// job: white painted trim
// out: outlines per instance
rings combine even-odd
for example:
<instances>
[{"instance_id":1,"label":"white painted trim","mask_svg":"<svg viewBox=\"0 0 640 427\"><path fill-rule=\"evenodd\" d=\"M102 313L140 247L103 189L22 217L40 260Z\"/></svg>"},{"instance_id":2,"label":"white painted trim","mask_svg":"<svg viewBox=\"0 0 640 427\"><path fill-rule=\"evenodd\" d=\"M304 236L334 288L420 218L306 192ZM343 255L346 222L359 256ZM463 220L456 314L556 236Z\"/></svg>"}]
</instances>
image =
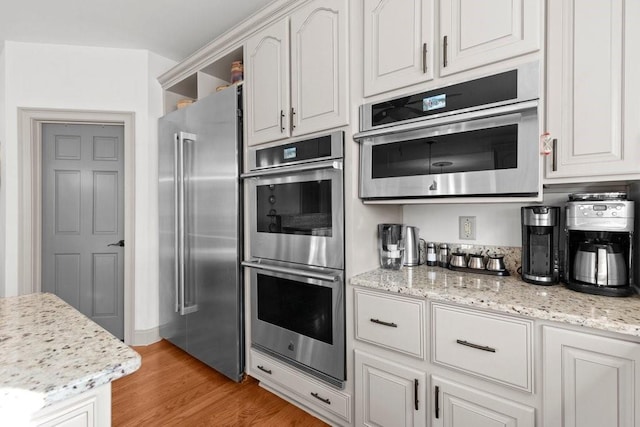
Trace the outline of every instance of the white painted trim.
<instances>
[{"instance_id":1,"label":"white painted trim","mask_svg":"<svg viewBox=\"0 0 640 427\"><path fill-rule=\"evenodd\" d=\"M134 333L133 339L130 345L135 346L146 346L152 344L161 340L159 332L159 327L155 327L150 329L144 330L135 330Z\"/></svg>"},{"instance_id":2,"label":"white painted trim","mask_svg":"<svg viewBox=\"0 0 640 427\"><path fill-rule=\"evenodd\" d=\"M181 62L158 77L158 81L165 90L207 66L217 59L242 45L247 38L281 18L295 7L300 7L309 0L275 0L263 8L192 54Z\"/></svg>"},{"instance_id":3,"label":"white painted trim","mask_svg":"<svg viewBox=\"0 0 640 427\"><path fill-rule=\"evenodd\" d=\"M18 267L19 295L41 291L41 153L40 145L42 123L119 124L124 125L125 170L124 197L125 220L124 277L124 342L131 343L134 336L135 314L135 189L135 112L91 111L47 109L18 108L19 175L19 194Z\"/></svg>"}]
</instances>

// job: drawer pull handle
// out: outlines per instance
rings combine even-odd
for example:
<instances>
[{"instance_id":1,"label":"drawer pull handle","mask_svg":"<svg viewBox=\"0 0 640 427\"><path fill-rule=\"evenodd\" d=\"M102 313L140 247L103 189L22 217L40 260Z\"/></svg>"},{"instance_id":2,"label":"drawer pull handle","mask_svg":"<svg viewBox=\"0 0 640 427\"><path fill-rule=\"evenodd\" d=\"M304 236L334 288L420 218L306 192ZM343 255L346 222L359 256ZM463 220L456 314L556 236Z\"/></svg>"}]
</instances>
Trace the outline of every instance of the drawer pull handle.
<instances>
[{"instance_id":1,"label":"drawer pull handle","mask_svg":"<svg viewBox=\"0 0 640 427\"><path fill-rule=\"evenodd\" d=\"M325 403L330 405L331 403L330 399L326 398L324 398L320 397L318 393L314 392L309 393L315 398Z\"/></svg>"},{"instance_id":2,"label":"drawer pull handle","mask_svg":"<svg viewBox=\"0 0 640 427\"><path fill-rule=\"evenodd\" d=\"M496 352L496 349L491 347L485 346L483 346L458 339L457 341L456 339L456 343L462 345L481 350L494 353Z\"/></svg>"},{"instance_id":3,"label":"drawer pull handle","mask_svg":"<svg viewBox=\"0 0 640 427\"><path fill-rule=\"evenodd\" d=\"M269 369L267 369L260 365L258 365L257 368L266 373L271 375L272 373L273 372Z\"/></svg>"},{"instance_id":4,"label":"drawer pull handle","mask_svg":"<svg viewBox=\"0 0 640 427\"><path fill-rule=\"evenodd\" d=\"M373 324L374 323L390 327L397 328L398 326L397 324L392 322L388 322L382 321L378 319L371 318L370 320Z\"/></svg>"}]
</instances>

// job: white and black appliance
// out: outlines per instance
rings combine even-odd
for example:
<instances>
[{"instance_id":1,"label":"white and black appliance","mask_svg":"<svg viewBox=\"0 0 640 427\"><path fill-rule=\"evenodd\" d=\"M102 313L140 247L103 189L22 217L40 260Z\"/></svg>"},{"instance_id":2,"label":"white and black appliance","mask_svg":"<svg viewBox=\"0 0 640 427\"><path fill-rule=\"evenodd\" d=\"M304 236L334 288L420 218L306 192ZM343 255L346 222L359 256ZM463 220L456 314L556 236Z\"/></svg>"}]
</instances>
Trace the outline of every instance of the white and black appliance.
<instances>
[{"instance_id":1,"label":"white and black appliance","mask_svg":"<svg viewBox=\"0 0 640 427\"><path fill-rule=\"evenodd\" d=\"M385 199L463 196L537 196L540 191L539 118L539 63L534 62L501 73L411 95L363 105L360 109L360 132L353 137L361 143L360 197L364 199Z\"/></svg>"},{"instance_id":2,"label":"white and black appliance","mask_svg":"<svg viewBox=\"0 0 640 427\"><path fill-rule=\"evenodd\" d=\"M567 238L565 262L565 280L569 288L577 291L608 296L627 296L634 293L633 260L634 203L626 199L626 193L582 193L570 195L566 208L566 224Z\"/></svg>"},{"instance_id":3,"label":"white and black appliance","mask_svg":"<svg viewBox=\"0 0 640 427\"><path fill-rule=\"evenodd\" d=\"M250 149L248 155L249 171L241 176L248 180L249 210L249 231L251 260L242 263L249 268L251 296L251 340L253 348L282 360L341 389L346 378L345 357L344 234L343 131L313 138L292 141L273 147Z\"/></svg>"}]
</instances>

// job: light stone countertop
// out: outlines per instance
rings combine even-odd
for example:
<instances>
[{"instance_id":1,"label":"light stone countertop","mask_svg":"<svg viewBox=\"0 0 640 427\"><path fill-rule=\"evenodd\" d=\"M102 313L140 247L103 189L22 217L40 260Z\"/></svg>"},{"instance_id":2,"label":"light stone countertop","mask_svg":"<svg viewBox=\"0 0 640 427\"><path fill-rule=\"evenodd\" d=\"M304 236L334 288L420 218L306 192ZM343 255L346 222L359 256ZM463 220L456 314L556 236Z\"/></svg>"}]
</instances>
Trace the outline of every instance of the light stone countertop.
<instances>
[{"instance_id":1,"label":"light stone countertop","mask_svg":"<svg viewBox=\"0 0 640 427\"><path fill-rule=\"evenodd\" d=\"M0 414L19 411L33 413L44 407L89 390L134 372L140 367L141 359L138 354L104 329L56 296L47 292L0 299Z\"/></svg>"},{"instance_id":2,"label":"light stone countertop","mask_svg":"<svg viewBox=\"0 0 640 427\"><path fill-rule=\"evenodd\" d=\"M400 294L426 298L433 301L449 302L511 314L581 326L640 337L640 296L636 295L628 297L610 297L593 295L572 291L562 285L544 286L533 285L523 282L518 275L503 277L452 271L444 268L423 266L404 268L398 271L379 269L352 277L349 282L352 285L377 289Z\"/></svg>"}]
</instances>

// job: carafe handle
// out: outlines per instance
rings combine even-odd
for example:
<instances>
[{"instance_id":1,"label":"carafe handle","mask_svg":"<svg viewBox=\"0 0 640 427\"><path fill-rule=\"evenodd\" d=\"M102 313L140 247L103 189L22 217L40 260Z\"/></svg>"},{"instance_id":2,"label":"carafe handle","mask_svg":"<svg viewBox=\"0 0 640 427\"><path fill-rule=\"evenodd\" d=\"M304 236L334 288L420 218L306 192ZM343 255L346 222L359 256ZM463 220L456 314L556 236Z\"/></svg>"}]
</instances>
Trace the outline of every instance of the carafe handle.
<instances>
[{"instance_id":1,"label":"carafe handle","mask_svg":"<svg viewBox=\"0 0 640 427\"><path fill-rule=\"evenodd\" d=\"M608 259L607 252L607 248L597 248L597 257L596 264L597 262L596 279L596 284L599 286L606 286L607 284L608 271L607 264Z\"/></svg>"}]
</instances>

